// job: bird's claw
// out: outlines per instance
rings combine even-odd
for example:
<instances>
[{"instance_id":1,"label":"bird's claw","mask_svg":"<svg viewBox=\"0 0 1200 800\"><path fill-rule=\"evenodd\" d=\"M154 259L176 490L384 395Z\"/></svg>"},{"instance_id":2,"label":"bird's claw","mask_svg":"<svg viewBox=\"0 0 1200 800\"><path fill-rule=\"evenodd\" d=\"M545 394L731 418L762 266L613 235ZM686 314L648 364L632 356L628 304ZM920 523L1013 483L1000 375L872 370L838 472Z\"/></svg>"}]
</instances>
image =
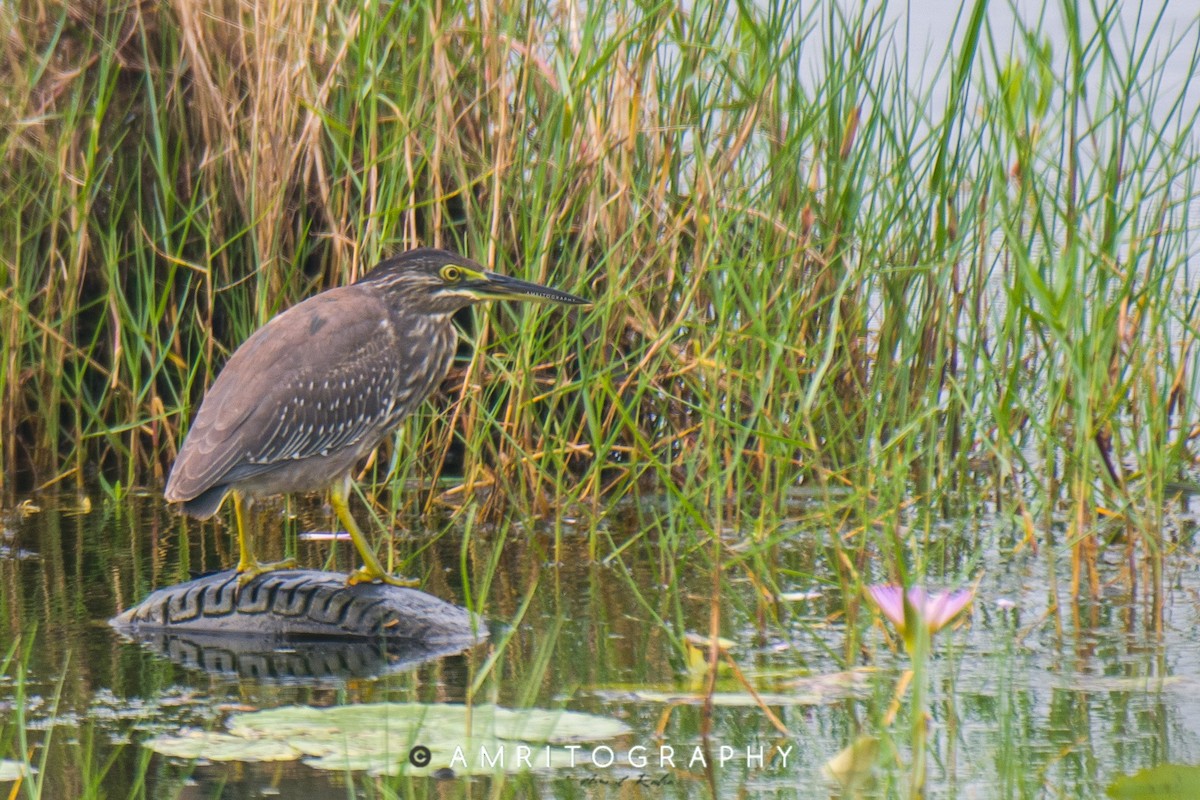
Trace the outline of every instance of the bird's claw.
<instances>
[{"instance_id":1,"label":"bird's claw","mask_svg":"<svg viewBox=\"0 0 1200 800\"><path fill-rule=\"evenodd\" d=\"M255 561L249 565L239 564L237 571L238 575L237 579L239 587L244 587L260 575L277 570L296 568L296 561L292 557L281 561L265 563Z\"/></svg>"},{"instance_id":2,"label":"bird's claw","mask_svg":"<svg viewBox=\"0 0 1200 800\"><path fill-rule=\"evenodd\" d=\"M347 585L356 585L360 583L368 583L379 582L390 585L405 588L413 588L421 585L419 580L401 576L391 575L381 571L372 570L366 567L360 567L347 577Z\"/></svg>"}]
</instances>

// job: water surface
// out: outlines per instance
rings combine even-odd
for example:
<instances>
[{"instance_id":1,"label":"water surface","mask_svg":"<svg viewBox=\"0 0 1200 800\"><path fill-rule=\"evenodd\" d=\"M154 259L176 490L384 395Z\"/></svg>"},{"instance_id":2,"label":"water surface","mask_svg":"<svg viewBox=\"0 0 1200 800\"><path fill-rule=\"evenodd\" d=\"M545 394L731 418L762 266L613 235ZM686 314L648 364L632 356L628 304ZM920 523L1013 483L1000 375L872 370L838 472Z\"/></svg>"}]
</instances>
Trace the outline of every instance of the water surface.
<instances>
[{"instance_id":1,"label":"water surface","mask_svg":"<svg viewBox=\"0 0 1200 800\"><path fill-rule=\"evenodd\" d=\"M232 542L224 525L182 521L151 492L116 502L94 498L88 511L73 499L39 498L40 512L7 516L0 555L0 637L18 650L0 682L5 757L15 757L22 727L33 763L42 765L46 797L108 796L219 798L491 794L585 797L626 797L632 780L657 781L642 791L679 797L814 797L834 792L821 766L863 733L881 738L873 785L865 796L902 796L906 793L909 724L903 706L891 726L884 722L906 659L868 606L841 596L825 558L829 532L798 524L752 568L729 569L718 600L722 635L734 641L733 657L751 685L769 698L805 696L809 704L771 704L788 735L781 734L730 673L722 674L716 690L744 704L715 708L706 753L726 764L658 764L662 746L684 755L703 747L702 708L685 700L703 687L703 677L689 671L684 635L708 630L713 582L703 542L679 531L669 500L627 507L599 519L529 520L473 525L465 548L463 521L433 519L404 533L398 547L419 554L408 568L432 594L461 603L470 595L494 625L491 643L419 666L351 658L350 671L289 675L275 666L250 676L228 660L179 662L112 633L105 621L155 588L233 563ZM1190 548L1192 515L1178 511L1170 570L1157 597L1137 564L1134 576L1118 542L1101 558L1101 601L1071 601L1071 548L1021 548L1019 527L989 515L933 528L928 546L944 584L978 580L978 599L964 623L937 636L931 688L930 797L1099 797L1113 779L1157 764L1200 764L1200 576ZM381 701L496 704L586 711L623 720L632 732L609 743L617 763L502 777L435 779L318 771L297 763L193 763L152 754L141 743L158 734L187 728L220 729L230 713L295 704L321 706ZM299 531L329 530L329 518L317 507L290 519L277 509L266 516L263 556L276 557ZM303 566L347 568L350 546L300 541L295 546ZM852 689L805 679L856 670ZM754 547L739 531L726 531L727 555ZM754 753L790 747L787 762L755 763ZM627 754L640 745L651 756L645 768L631 767ZM770 578L786 599L772 601L754 587ZM588 554L591 529L599 528L597 559Z\"/></svg>"}]
</instances>

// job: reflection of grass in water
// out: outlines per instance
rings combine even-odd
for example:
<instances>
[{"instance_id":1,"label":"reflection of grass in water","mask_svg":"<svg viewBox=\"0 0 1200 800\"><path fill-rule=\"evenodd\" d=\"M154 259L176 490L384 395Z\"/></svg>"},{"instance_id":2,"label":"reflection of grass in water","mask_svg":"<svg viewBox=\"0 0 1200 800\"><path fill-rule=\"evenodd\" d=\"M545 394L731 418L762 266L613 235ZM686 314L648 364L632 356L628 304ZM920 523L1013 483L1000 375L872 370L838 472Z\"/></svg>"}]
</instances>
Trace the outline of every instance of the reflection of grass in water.
<instances>
[{"instance_id":1,"label":"reflection of grass in water","mask_svg":"<svg viewBox=\"0 0 1200 800\"><path fill-rule=\"evenodd\" d=\"M11 701L11 714L5 716L0 728L0 772L7 776L3 780L17 782L13 794L20 788L29 797L39 798L43 796L55 731L66 673L66 664L53 689L53 694L45 704L44 718L34 721L28 717L27 709L32 702L42 703L42 698L32 698L27 694L26 667L36 635L36 626L27 636L15 638L0 664L0 677L6 682L11 681L11 692L6 692ZM35 728L38 732L36 746L30 735Z\"/></svg>"}]
</instances>

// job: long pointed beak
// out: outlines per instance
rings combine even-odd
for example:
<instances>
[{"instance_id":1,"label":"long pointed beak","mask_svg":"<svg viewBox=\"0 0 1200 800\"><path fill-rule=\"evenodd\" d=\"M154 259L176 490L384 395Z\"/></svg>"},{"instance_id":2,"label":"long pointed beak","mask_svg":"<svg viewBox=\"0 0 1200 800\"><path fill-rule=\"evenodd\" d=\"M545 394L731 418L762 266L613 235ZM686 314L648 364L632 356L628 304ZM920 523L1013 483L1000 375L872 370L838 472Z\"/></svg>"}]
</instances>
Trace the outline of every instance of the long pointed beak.
<instances>
[{"instance_id":1,"label":"long pointed beak","mask_svg":"<svg viewBox=\"0 0 1200 800\"><path fill-rule=\"evenodd\" d=\"M478 298L487 300L504 299L546 303L555 303L571 305L590 305L590 301L557 289L492 272L484 272L484 280L472 281L469 288Z\"/></svg>"}]
</instances>

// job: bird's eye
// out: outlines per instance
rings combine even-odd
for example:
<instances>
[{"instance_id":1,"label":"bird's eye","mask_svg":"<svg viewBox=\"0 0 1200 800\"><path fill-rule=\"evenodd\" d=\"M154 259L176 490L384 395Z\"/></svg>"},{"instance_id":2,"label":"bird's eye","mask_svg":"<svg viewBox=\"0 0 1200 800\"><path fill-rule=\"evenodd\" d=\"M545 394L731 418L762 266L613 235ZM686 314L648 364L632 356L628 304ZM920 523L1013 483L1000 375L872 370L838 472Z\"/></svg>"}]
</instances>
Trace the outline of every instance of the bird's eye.
<instances>
[{"instance_id":1,"label":"bird's eye","mask_svg":"<svg viewBox=\"0 0 1200 800\"><path fill-rule=\"evenodd\" d=\"M459 267L452 265L447 265L441 271L441 276L445 282L457 282L463 278L463 271Z\"/></svg>"}]
</instances>

